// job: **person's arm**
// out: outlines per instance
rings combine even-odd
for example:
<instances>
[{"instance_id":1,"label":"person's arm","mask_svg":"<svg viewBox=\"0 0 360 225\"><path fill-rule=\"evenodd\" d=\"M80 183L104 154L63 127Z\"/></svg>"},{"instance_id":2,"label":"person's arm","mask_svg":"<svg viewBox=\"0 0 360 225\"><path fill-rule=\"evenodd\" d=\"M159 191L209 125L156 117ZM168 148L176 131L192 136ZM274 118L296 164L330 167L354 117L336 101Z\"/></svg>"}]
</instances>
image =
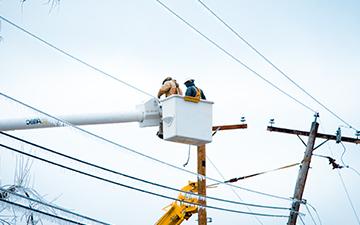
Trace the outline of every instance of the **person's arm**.
<instances>
[{"instance_id":1,"label":"person's arm","mask_svg":"<svg viewBox=\"0 0 360 225\"><path fill-rule=\"evenodd\" d=\"M176 88L178 89L178 94L182 96L183 94L183 93L180 87Z\"/></svg>"},{"instance_id":2,"label":"person's arm","mask_svg":"<svg viewBox=\"0 0 360 225\"><path fill-rule=\"evenodd\" d=\"M175 79L174 81L176 88L178 96L179 95L183 95L183 93L179 85Z\"/></svg>"},{"instance_id":3,"label":"person's arm","mask_svg":"<svg viewBox=\"0 0 360 225\"><path fill-rule=\"evenodd\" d=\"M159 98L164 94L170 90L171 86L172 85L168 82L165 82L165 84L161 86L161 87L158 92L158 96L157 94L158 98Z\"/></svg>"}]
</instances>

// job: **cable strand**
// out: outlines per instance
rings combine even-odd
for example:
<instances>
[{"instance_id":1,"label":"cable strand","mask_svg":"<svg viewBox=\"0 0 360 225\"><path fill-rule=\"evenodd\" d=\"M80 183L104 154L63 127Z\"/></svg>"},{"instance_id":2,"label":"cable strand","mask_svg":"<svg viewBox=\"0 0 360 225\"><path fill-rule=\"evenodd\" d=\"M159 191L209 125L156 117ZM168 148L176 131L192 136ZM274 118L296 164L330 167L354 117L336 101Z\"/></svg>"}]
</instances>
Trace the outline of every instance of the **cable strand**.
<instances>
[{"instance_id":1,"label":"cable strand","mask_svg":"<svg viewBox=\"0 0 360 225\"><path fill-rule=\"evenodd\" d=\"M215 169L219 175L220 175L223 180L225 180L225 177L217 167L212 161L209 157L208 154L206 157L207 159ZM239 194L235 191L233 187L230 187L230 188L232 191L237 197L240 201L243 201ZM259 224L264 225L262 221L256 216L255 217L256 220ZM247 206L247 209L250 211L248 212L252 212L252 209L251 208Z\"/></svg>"},{"instance_id":2,"label":"cable strand","mask_svg":"<svg viewBox=\"0 0 360 225\"><path fill-rule=\"evenodd\" d=\"M198 197L205 197L209 199L235 204L251 206L253 207L266 208L285 210L290 210L290 208L282 207L278 207L262 205L248 203L232 201L230 200L222 199L210 196L203 196L199 194L183 191L182 190L171 187L153 182L143 179L126 174L97 165L77 158L73 157L45 147L17 137L4 132L0 131L0 134L21 142L25 143L40 149L51 153L80 163L101 170L118 175L134 180L144 183L159 187L170 190L180 192L185 194L189 194L194 195Z\"/></svg>"},{"instance_id":3,"label":"cable strand","mask_svg":"<svg viewBox=\"0 0 360 225\"><path fill-rule=\"evenodd\" d=\"M7 193L11 195L19 197L30 201L39 204L55 209L61 211L75 216L80 218L84 219L101 224L107 225L110 223L107 223L91 218L87 216L81 215L77 213L72 212L63 208L56 206L52 204L48 204L48 203L37 200L30 197L24 196L8 190L4 189L0 187L0 191Z\"/></svg>"},{"instance_id":4,"label":"cable strand","mask_svg":"<svg viewBox=\"0 0 360 225\"><path fill-rule=\"evenodd\" d=\"M258 191L226 183L222 181L205 176L199 174L185 169L171 164L158 159L140 152L120 144L110 140L86 130L81 128L61 119L44 112L36 108L16 99L5 94L0 91L0 95L30 109L57 121L57 122L61 122L63 126L67 126L86 134L94 138L119 148L148 159L153 161L184 172L197 176L202 176L207 179L215 182L219 182L226 185L243 190L261 195L271 197L288 201L293 201L293 199L286 197L279 196Z\"/></svg>"},{"instance_id":5,"label":"cable strand","mask_svg":"<svg viewBox=\"0 0 360 225\"><path fill-rule=\"evenodd\" d=\"M5 203L11 205L27 210L37 213L47 216L51 217L64 221L74 224L85 225L87 225L70 219L69 219L55 215L45 212L35 209L31 207L29 207L19 204L5 200L0 198L0 201Z\"/></svg>"},{"instance_id":6,"label":"cable strand","mask_svg":"<svg viewBox=\"0 0 360 225\"><path fill-rule=\"evenodd\" d=\"M269 64L276 70L281 74L294 85L298 88L309 97L321 106L327 111L335 117L341 121L348 126L348 127L357 131L357 129L353 126L347 122L331 110L313 96L296 82L288 75L284 72L278 67L269 59L266 57L258 50L244 38L234 29L227 23L221 18L201 0L197 0L200 4L214 16L224 25L241 40L249 47L254 51Z\"/></svg>"},{"instance_id":7,"label":"cable strand","mask_svg":"<svg viewBox=\"0 0 360 225\"><path fill-rule=\"evenodd\" d=\"M25 29L16 24L15 23L0 15L0 18L9 24L25 33L34 38L53 49L61 53L66 56L67 56L76 61L100 73L110 78L127 86L146 95L157 99L155 96L132 85L108 73L102 70L79 58L74 56L66 51L59 48L49 42L45 40Z\"/></svg>"},{"instance_id":8,"label":"cable strand","mask_svg":"<svg viewBox=\"0 0 360 225\"><path fill-rule=\"evenodd\" d=\"M19 150L2 144L0 144L0 147L22 154L27 156L53 165L64 169L90 177L96 179L119 186L136 191L155 196L181 202L188 204L196 205L200 207L206 207L206 208L229 212L241 214L255 215L267 217L273 217L286 218L289 216L277 214L254 213L245 212L243 211L235 210L208 205L205 206L201 204L178 199L161 194L128 185L115 181L101 177L76 169L57 163L51 161Z\"/></svg>"},{"instance_id":9,"label":"cable strand","mask_svg":"<svg viewBox=\"0 0 360 225\"><path fill-rule=\"evenodd\" d=\"M159 0L154 0L157 2L162 6L168 11L179 19L193 30L204 38L220 50L238 63L258 77L277 90L291 99L304 107L312 112L316 113L318 111L316 111L302 102L297 99L283 90L267 79L251 68L236 57L228 51L226 50L214 41L208 37L180 16L172 10L169 7Z\"/></svg>"}]
</instances>

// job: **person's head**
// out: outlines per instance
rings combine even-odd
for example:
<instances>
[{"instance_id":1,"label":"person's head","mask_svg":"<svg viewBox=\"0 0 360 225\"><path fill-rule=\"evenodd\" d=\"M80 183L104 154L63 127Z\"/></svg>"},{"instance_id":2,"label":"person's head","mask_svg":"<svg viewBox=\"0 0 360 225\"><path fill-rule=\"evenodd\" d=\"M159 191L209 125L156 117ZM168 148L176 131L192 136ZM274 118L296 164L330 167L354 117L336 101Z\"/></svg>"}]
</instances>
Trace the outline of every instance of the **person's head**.
<instances>
[{"instance_id":1,"label":"person's head","mask_svg":"<svg viewBox=\"0 0 360 225\"><path fill-rule=\"evenodd\" d=\"M162 84L165 84L165 82L172 80L172 77L167 77L163 80Z\"/></svg>"},{"instance_id":2,"label":"person's head","mask_svg":"<svg viewBox=\"0 0 360 225\"><path fill-rule=\"evenodd\" d=\"M187 79L184 83L186 87L188 87L194 85L194 79Z\"/></svg>"}]
</instances>

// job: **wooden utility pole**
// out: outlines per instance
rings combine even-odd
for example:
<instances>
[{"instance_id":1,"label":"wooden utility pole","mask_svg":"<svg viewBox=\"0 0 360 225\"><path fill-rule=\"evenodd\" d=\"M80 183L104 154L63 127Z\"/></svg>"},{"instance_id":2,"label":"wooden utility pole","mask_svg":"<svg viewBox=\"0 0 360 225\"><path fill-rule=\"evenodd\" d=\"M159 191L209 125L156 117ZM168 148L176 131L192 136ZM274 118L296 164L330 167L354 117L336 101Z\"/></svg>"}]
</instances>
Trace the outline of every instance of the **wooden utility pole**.
<instances>
[{"instance_id":1,"label":"wooden utility pole","mask_svg":"<svg viewBox=\"0 0 360 225\"><path fill-rule=\"evenodd\" d=\"M207 215L205 205L206 207L206 197L205 199L206 193L206 178L205 180L206 172L206 145L202 145L197 147L198 151L197 153L198 157L198 164L197 168L198 174L202 175L203 176L198 176L198 194L201 196L205 196L199 198L199 204L203 206L205 207L199 207L198 214L198 225L206 225L207 223Z\"/></svg>"},{"instance_id":2,"label":"wooden utility pole","mask_svg":"<svg viewBox=\"0 0 360 225\"><path fill-rule=\"evenodd\" d=\"M198 203L204 207L199 207L198 214L198 225L207 225L207 215L205 205L206 207L206 178L205 180L206 172L206 145L202 145L197 147L197 172L200 176L198 178L198 194L204 197L200 197ZM237 124L235 125L231 125L213 126L212 129L214 131L213 135L218 131L222 130L243 129L247 128L247 124Z\"/></svg>"},{"instance_id":3,"label":"wooden utility pole","mask_svg":"<svg viewBox=\"0 0 360 225\"><path fill-rule=\"evenodd\" d=\"M297 180L293 197L294 201L292 204L290 215L288 220L287 225L296 225L297 218L298 216L304 190L309 169L310 169L311 158L314 150L315 150L323 144L329 140L336 140L337 143L342 142L348 142L358 144L360 144L360 139L356 138L344 137L333 135L317 133L319 125L316 121L317 115L315 115L315 121L312 123L310 132L281 128L270 126L266 127L268 131L278 132L292 134L297 135L301 139L298 135L309 136L307 144L302 141L306 147L306 149L299 172ZM314 148L316 138L321 138L326 140Z\"/></svg>"},{"instance_id":4,"label":"wooden utility pole","mask_svg":"<svg viewBox=\"0 0 360 225\"><path fill-rule=\"evenodd\" d=\"M293 201L291 209L290 216L288 220L288 225L296 225L296 223L300 206L300 202L302 199L303 194L311 161L312 153L314 149L315 141L319 125L316 121L316 118L315 121L312 123L306 149L299 172L297 180L293 197Z\"/></svg>"}]
</instances>

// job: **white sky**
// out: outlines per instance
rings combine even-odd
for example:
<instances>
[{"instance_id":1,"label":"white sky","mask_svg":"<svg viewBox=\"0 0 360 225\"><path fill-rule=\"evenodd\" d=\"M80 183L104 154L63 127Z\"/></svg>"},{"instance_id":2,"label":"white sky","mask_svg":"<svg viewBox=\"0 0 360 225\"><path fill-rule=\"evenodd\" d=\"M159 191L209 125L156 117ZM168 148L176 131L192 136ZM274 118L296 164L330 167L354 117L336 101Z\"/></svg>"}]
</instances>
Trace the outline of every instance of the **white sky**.
<instances>
[{"instance_id":1,"label":"white sky","mask_svg":"<svg viewBox=\"0 0 360 225\"><path fill-rule=\"evenodd\" d=\"M155 95L163 79L170 74L181 83L188 77L194 77L197 85L203 89L208 99L214 102L213 125L239 123L241 115L246 117L249 128L245 130L219 132L207 147L208 156L228 179L302 161L304 147L296 136L266 132L269 118L275 118L276 126L308 131L313 119L313 113L282 94L255 76L190 29L155 1L62 1L52 11L46 1L30 0L21 5L19 1L1 0L0 15L5 17L62 49L145 91ZM360 129L358 92L360 81L360 41L360 4L356 1L229 1L206 0L207 4L260 51L320 101L356 128ZM119 111L132 109L141 102L148 100L147 96L102 75L55 51L1 20L0 65L0 88L2 92L53 115ZM31 172L33 188L50 200L58 197L57 204L80 213L114 224L153 224L165 213L161 209L172 201L148 195L95 180L34 160ZM162 165L102 142L69 128L10 132L13 134L68 154L135 176L177 188L197 177ZM299 91L224 27L195 0L178 1L168 0L166 4L207 35L263 76L320 113L320 132L334 134L337 128L344 124ZM314 157L303 197L316 208L324 224L358 224L346 196L337 172L330 167L326 159ZM84 127L88 130L143 153L180 167L186 160L188 146L159 140L155 135L157 128L140 128L135 123ZM298 169L293 168L240 181L239 186L286 197L292 196ZM213 224L259 224L252 216L209 210L207 215L213 219ZM2 185L12 183L17 154L1 149L0 160L0 180ZM344 168L341 172L356 210L360 214L360 175ZM2 98L0 116L5 118L38 115L30 110ZM265 197L238 190L239 194L245 202L289 207L289 202ZM360 171L360 146L344 143L347 149L342 160L347 164ZM174 197L178 194L93 170L89 171L121 182ZM330 148L339 163L344 148L332 142L318 149L315 153L331 156ZM227 186L208 190L208 195L239 201ZM33 148L32 153L69 165L85 169L68 161L45 154ZM259 218L265 224L287 224L285 219ZM188 170L196 171L196 152L193 146ZM209 201L210 205L248 211L243 207ZM209 162L207 172L208 176L221 179ZM354 130L343 128L343 135L354 137ZM253 210L257 212L287 214L287 211ZM306 224L312 224L311 218L303 206ZM193 216L186 224L197 224L197 216ZM31 148L12 142L15 147ZM2 136L1 143L9 143Z\"/></svg>"}]
</instances>

